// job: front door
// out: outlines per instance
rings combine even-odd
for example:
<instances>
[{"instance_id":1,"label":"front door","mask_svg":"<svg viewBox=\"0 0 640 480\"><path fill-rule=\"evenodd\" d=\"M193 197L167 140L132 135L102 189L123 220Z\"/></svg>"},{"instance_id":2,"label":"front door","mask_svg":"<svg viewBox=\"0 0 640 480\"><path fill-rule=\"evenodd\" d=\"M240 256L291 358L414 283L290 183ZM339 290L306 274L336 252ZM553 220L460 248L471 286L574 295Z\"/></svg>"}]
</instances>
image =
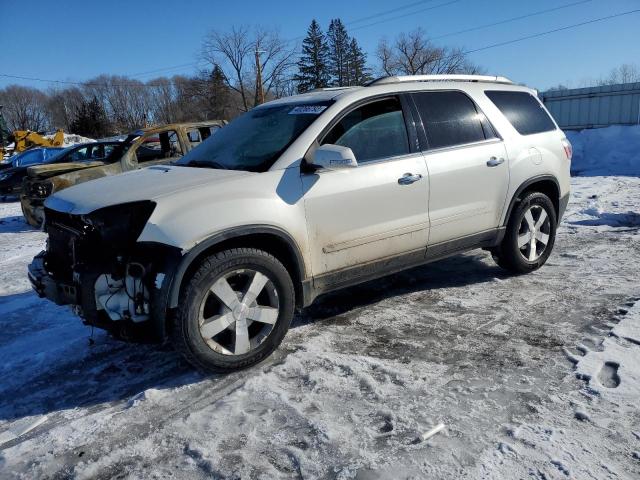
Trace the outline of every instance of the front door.
<instances>
[{"instance_id":1,"label":"front door","mask_svg":"<svg viewBox=\"0 0 640 480\"><path fill-rule=\"evenodd\" d=\"M431 225L429 246L482 233L491 233L499 223L509 184L509 172L505 146L482 112L467 95L459 91L432 91L411 94L413 98L426 132L428 147L424 152L430 178L430 215Z\"/></svg>"},{"instance_id":2,"label":"front door","mask_svg":"<svg viewBox=\"0 0 640 480\"><path fill-rule=\"evenodd\" d=\"M398 98L392 97L366 104L349 112L320 140L320 144L335 144L351 148L358 162L357 168L319 171L302 176L313 276L317 277L328 273L382 259L389 259L413 252L418 255L423 254L428 239L428 175L421 152L411 151L403 109Z\"/></svg>"}]
</instances>

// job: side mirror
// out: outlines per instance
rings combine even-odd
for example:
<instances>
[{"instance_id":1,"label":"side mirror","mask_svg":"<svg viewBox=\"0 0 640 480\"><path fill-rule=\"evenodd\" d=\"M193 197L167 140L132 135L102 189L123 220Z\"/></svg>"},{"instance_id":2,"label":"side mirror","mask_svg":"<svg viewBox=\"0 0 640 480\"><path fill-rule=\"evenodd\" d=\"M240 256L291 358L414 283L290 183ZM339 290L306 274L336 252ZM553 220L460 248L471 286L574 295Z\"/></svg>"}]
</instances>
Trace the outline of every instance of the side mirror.
<instances>
[{"instance_id":1,"label":"side mirror","mask_svg":"<svg viewBox=\"0 0 640 480\"><path fill-rule=\"evenodd\" d=\"M353 168L359 166L353 152L350 148L332 144L326 144L317 148L312 155L312 165L317 168L332 170L349 168Z\"/></svg>"}]
</instances>

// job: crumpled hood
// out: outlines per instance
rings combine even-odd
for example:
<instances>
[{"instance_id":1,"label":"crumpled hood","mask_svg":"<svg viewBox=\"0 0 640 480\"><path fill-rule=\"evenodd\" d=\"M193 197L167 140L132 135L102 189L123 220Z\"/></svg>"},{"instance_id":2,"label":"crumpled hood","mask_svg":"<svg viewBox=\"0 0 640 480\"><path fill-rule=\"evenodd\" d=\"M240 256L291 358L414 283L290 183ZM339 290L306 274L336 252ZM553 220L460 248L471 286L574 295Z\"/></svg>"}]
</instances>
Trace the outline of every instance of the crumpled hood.
<instances>
[{"instance_id":1,"label":"crumpled hood","mask_svg":"<svg viewBox=\"0 0 640 480\"><path fill-rule=\"evenodd\" d=\"M96 161L92 162L72 162L48 164L32 166L28 167L27 172L28 176L31 178L43 179L69 172L105 165L105 162Z\"/></svg>"},{"instance_id":2,"label":"crumpled hood","mask_svg":"<svg viewBox=\"0 0 640 480\"><path fill-rule=\"evenodd\" d=\"M86 214L101 208L126 203L148 200L152 201L176 192L208 184L215 185L236 177L252 174L248 172L188 167L164 166L152 166L140 170L136 170L117 175L104 177L67 188L53 195L46 200L45 206L63 212L75 214Z\"/></svg>"}]
</instances>

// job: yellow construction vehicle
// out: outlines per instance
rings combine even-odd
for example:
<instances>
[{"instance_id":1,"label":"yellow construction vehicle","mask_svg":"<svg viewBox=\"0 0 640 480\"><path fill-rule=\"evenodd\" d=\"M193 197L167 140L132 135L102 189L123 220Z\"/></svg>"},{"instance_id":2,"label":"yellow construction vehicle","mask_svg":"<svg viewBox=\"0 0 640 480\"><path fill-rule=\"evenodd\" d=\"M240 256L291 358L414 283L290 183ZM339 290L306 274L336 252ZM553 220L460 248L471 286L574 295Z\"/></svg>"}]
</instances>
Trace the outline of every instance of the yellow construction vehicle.
<instances>
[{"instance_id":1,"label":"yellow construction vehicle","mask_svg":"<svg viewBox=\"0 0 640 480\"><path fill-rule=\"evenodd\" d=\"M48 138L36 132L28 130L15 130L12 135L14 139L14 148L11 154L16 154L34 147L58 147L64 145L64 134L63 130L59 129L52 138ZM2 159L5 153L5 147L0 144L0 160Z\"/></svg>"},{"instance_id":2,"label":"yellow construction vehicle","mask_svg":"<svg viewBox=\"0 0 640 480\"><path fill-rule=\"evenodd\" d=\"M35 132L27 130L17 130L13 132L14 140L15 142L14 153L19 153L33 147L53 147L62 146L64 142L64 130L58 129L52 139L45 137Z\"/></svg>"}]
</instances>

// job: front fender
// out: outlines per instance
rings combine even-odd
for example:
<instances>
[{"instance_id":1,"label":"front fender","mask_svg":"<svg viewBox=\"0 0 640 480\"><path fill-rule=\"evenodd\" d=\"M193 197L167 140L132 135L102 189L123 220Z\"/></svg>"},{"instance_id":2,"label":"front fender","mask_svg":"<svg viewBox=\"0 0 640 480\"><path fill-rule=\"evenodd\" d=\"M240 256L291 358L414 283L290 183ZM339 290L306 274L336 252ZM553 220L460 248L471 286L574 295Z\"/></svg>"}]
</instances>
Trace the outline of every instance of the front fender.
<instances>
[{"instance_id":1,"label":"front fender","mask_svg":"<svg viewBox=\"0 0 640 480\"><path fill-rule=\"evenodd\" d=\"M180 293L185 275L194 262L209 250L222 242L236 238L259 234L273 235L286 243L293 254L300 279L306 279L306 272L303 257L300 249L293 238L283 230L276 227L265 225L249 225L245 226L232 228L215 234L201 242L184 254L182 258L177 264L175 269L171 274L167 308L174 308L178 306Z\"/></svg>"}]
</instances>

